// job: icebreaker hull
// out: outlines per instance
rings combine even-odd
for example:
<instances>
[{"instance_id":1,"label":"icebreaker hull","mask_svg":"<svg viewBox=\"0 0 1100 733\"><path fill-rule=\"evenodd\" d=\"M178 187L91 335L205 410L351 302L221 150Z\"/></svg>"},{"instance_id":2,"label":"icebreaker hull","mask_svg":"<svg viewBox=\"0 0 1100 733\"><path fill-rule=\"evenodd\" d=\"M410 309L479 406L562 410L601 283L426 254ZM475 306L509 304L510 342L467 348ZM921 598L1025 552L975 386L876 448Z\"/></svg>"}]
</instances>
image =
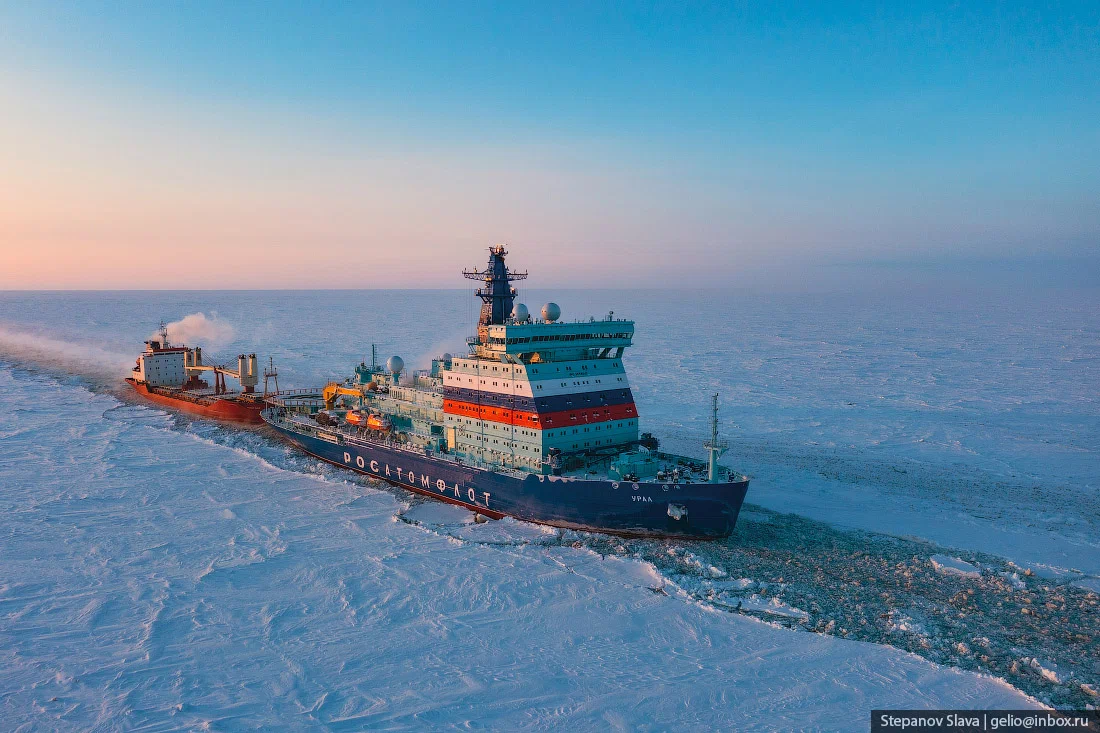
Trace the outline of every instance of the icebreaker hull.
<instances>
[{"instance_id":1,"label":"icebreaker hull","mask_svg":"<svg viewBox=\"0 0 1100 733\"><path fill-rule=\"evenodd\" d=\"M264 412L265 421L283 437L305 452L330 463L401 486L416 493L461 506L491 518L509 517L558 527L626 535L710 539L726 537L733 531L748 488L748 480L725 483L663 483L598 480L530 474L520 477L426 454L422 448L403 447L322 428L306 429L269 411Z\"/></svg>"}]
</instances>

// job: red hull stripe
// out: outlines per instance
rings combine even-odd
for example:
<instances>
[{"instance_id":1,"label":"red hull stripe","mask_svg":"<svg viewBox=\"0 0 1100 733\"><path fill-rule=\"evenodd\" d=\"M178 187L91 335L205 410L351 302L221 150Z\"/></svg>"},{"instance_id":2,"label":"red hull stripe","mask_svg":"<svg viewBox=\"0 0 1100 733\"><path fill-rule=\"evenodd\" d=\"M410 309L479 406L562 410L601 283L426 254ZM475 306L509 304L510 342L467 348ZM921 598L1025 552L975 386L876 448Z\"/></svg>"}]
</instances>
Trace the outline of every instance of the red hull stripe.
<instances>
[{"instance_id":1,"label":"red hull stripe","mask_svg":"<svg viewBox=\"0 0 1100 733\"><path fill-rule=\"evenodd\" d=\"M637 415L635 406L632 402L625 404L554 412L541 414L489 405L480 405L456 400L444 399L444 413L505 424L542 429L550 429L580 424L587 424L626 419L634 419Z\"/></svg>"}]
</instances>

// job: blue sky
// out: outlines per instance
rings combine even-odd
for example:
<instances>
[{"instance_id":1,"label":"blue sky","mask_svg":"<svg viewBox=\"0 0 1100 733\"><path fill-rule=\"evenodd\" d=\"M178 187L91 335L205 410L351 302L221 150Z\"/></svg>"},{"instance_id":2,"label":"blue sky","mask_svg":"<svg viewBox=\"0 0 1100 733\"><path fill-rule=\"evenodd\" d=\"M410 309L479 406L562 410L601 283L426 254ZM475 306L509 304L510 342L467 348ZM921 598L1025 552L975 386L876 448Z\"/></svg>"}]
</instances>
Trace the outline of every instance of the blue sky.
<instances>
[{"instance_id":1,"label":"blue sky","mask_svg":"<svg viewBox=\"0 0 1100 733\"><path fill-rule=\"evenodd\" d=\"M482 246L506 240L553 283L577 277L562 261L621 267L631 284L653 284L702 272L716 280L809 264L1096 258L1100 228L1100 4L796 5L597 3L166 3L24 3L0 6L0 100L11 113L0 124L0 184L17 194L0 210L8 248L50 252L55 267L27 275L28 286L125 286L142 275L123 266L137 251L234 250L251 259L284 259L322 250L339 259L370 250L390 285L448 285L455 265L481 258ZM263 272L278 286L316 286L317 278L265 263ZM233 285L232 279L182 270L166 286ZM353 286L370 275L353 267L330 284ZM26 256L4 264L27 271L34 263ZM408 252L424 253L425 264L409 266ZM73 273L58 273L55 261L73 262Z\"/></svg>"}]
</instances>

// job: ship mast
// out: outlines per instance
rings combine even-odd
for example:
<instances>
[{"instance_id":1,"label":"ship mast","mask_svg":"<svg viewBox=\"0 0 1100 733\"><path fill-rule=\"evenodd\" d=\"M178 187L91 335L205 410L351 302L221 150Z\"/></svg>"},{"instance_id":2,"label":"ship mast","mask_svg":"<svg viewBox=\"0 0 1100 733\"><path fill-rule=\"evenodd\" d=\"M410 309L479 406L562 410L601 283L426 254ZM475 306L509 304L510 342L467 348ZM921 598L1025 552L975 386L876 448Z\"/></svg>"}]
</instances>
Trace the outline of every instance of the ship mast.
<instances>
[{"instance_id":1,"label":"ship mast","mask_svg":"<svg viewBox=\"0 0 1100 733\"><path fill-rule=\"evenodd\" d=\"M528 272L513 272L507 269L505 262L506 251L504 244L489 248L490 256L487 268L483 271L475 270L463 270L463 276L468 279L484 281L485 287L477 289L476 294L483 302L478 327L503 324L510 315L517 291L511 287L511 282L526 279Z\"/></svg>"},{"instance_id":2,"label":"ship mast","mask_svg":"<svg viewBox=\"0 0 1100 733\"><path fill-rule=\"evenodd\" d=\"M266 399L269 395L269 380L273 380L275 389L273 394L278 395L279 391L278 380L278 373L273 363L273 357L269 357L269 367L264 369L264 398Z\"/></svg>"},{"instance_id":3,"label":"ship mast","mask_svg":"<svg viewBox=\"0 0 1100 733\"><path fill-rule=\"evenodd\" d=\"M718 459L725 453L729 446L729 442L718 438L718 394L714 393L712 400L711 438L703 444L708 453L708 482L713 483L719 482L718 473Z\"/></svg>"}]
</instances>

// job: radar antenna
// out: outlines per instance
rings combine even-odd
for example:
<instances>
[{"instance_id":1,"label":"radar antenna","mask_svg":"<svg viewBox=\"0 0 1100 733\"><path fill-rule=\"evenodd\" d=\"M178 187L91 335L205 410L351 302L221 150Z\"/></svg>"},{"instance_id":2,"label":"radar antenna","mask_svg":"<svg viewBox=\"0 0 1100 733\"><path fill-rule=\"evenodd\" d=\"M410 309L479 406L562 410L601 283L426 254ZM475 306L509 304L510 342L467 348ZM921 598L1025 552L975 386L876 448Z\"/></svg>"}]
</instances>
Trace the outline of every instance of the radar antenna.
<instances>
[{"instance_id":1,"label":"radar antenna","mask_svg":"<svg viewBox=\"0 0 1100 733\"><path fill-rule=\"evenodd\" d=\"M729 442L718 438L718 396L716 392L712 398L711 438L703 444L709 455L708 464L708 482L713 483L718 483L718 460L729 448Z\"/></svg>"},{"instance_id":2,"label":"radar antenna","mask_svg":"<svg viewBox=\"0 0 1100 733\"><path fill-rule=\"evenodd\" d=\"M511 314L515 297L517 292L511 285L512 281L524 280L529 276L527 272L512 272L505 266L506 247L502 244L489 248L490 257L487 268L483 270L472 269L463 271L464 278L484 281L486 287L477 289L476 294L483 302L478 326L498 325L505 323L505 319Z\"/></svg>"}]
</instances>

